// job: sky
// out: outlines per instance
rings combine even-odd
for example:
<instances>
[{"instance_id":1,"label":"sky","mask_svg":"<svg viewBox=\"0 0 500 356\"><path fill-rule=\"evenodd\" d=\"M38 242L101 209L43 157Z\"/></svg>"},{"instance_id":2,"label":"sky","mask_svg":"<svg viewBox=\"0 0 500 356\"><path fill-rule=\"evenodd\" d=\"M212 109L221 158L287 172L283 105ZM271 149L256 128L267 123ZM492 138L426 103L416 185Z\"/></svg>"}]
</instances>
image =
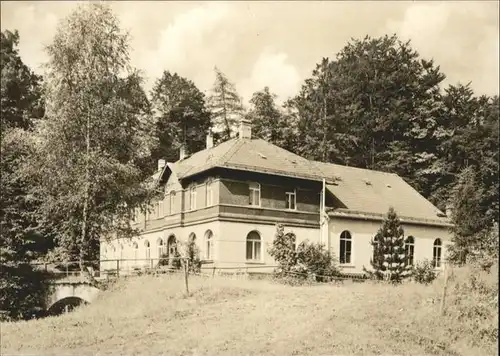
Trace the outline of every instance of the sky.
<instances>
[{"instance_id":1,"label":"sky","mask_svg":"<svg viewBox=\"0 0 500 356\"><path fill-rule=\"evenodd\" d=\"M131 36L131 64L143 72L148 91L165 69L192 80L203 91L208 94L215 78L214 65L223 71L235 85L247 105L253 92L268 86L283 101L295 95L322 57L333 58L352 38L361 39L367 35L374 37L396 33L402 40L411 40L412 46L423 58L435 60L447 77L445 84L470 83L476 93L491 95L499 93L499 1L405 1L397 2L373 1L332 1L322 2L306 1L246 2L242 1L228 2L125 1L110 3L122 26ZM20 34L19 50L23 60L38 73L42 74L41 65L48 60L44 47L51 42L59 21L69 14L77 5L76 1L57 2L1 1L1 29L18 30Z\"/></svg>"}]
</instances>

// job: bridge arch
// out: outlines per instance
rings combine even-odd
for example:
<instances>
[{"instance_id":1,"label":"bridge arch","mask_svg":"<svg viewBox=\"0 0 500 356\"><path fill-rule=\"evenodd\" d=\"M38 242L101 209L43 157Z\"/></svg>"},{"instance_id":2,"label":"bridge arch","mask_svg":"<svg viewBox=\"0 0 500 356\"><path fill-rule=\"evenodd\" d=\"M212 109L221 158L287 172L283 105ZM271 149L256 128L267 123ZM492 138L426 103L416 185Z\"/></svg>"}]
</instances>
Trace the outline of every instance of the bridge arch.
<instances>
[{"instance_id":1,"label":"bridge arch","mask_svg":"<svg viewBox=\"0 0 500 356\"><path fill-rule=\"evenodd\" d=\"M47 315L58 315L67 312L71 311L77 307L83 305L89 304L90 303L79 297L75 296L71 296L60 299L51 305L47 308Z\"/></svg>"},{"instance_id":2,"label":"bridge arch","mask_svg":"<svg viewBox=\"0 0 500 356\"><path fill-rule=\"evenodd\" d=\"M69 309L71 310L80 305L92 303L97 297L100 291L101 290L88 283L82 282L57 281L57 282L51 285L51 289L47 299L46 310L50 313L58 313Z\"/></svg>"}]
</instances>

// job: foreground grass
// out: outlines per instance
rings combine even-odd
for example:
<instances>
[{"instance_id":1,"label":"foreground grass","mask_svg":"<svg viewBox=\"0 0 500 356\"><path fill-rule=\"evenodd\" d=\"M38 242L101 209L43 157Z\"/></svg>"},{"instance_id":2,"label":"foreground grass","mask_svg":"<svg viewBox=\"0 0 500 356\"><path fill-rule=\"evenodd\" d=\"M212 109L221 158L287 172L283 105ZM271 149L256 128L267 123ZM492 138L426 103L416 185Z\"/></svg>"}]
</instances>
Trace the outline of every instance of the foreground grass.
<instances>
[{"instance_id":1,"label":"foreground grass","mask_svg":"<svg viewBox=\"0 0 500 356\"><path fill-rule=\"evenodd\" d=\"M366 283L354 284L290 287L262 281L194 277L190 278L191 297L183 297L183 281L180 277L170 276L155 277L146 276L120 282L104 293L91 305L82 307L70 314L27 322L5 323L1 325L1 355L70 355L288 355L497 355L496 336L491 334L498 322L495 306L483 305L473 310L469 317L463 309L470 301L461 288L471 288L454 280L450 285L447 314L439 317L439 297L442 289L440 280L430 286L408 284L396 287Z\"/></svg>"}]
</instances>

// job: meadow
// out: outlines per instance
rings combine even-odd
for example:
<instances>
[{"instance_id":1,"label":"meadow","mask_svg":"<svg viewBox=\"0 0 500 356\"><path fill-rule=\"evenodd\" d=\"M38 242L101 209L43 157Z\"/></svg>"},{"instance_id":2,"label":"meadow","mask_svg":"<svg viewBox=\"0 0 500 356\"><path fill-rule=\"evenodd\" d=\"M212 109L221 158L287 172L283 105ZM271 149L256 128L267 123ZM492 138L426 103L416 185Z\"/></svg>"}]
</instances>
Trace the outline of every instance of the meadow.
<instances>
[{"instance_id":1,"label":"meadow","mask_svg":"<svg viewBox=\"0 0 500 356\"><path fill-rule=\"evenodd\" d=\"M449 280L444 315L440 315L440 300L443 288L443 279L439 278L427 286L410 282L395 286L371 282L304 285L298 286L283 285L274 281L224 277L189 277L191 296L185 296L183 276L144 276L120 280L102 293L93 304L80 307L72 313L38 320L1 323L1 355L268 355L464 355L498 355L498 267L494 267L494 271L490 273L464 268L454 270Z\"/></svg>"}]
</instances>

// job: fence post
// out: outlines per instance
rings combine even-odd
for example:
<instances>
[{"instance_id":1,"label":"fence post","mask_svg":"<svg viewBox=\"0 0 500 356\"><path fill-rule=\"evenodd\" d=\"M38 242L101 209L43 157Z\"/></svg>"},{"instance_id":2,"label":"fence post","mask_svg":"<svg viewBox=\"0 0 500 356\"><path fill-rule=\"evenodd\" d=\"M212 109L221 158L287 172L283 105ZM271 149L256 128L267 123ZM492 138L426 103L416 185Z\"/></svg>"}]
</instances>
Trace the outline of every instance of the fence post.
<instances>
[{"instance_id":1,"label":"fence post","mask_svg":"<svg viewBox=\"0 0 500 356\"><path fill-rule=\"evenodd\" d=\"M440 315L444 315L445 303L446 294L447 290L448 276L447 261L445 261L444 266L444 272L443 270L444 276L444 282L442 296L440 306Z\"/></svg>"},{"instance_id":2,"label":"fence post","mask_svg":"<svg viewBox=\"0 0 500 356\"><path fill-rule=\"evenodd\" d=\"M186 291L186 295L189 296L188 278L189 270L189 259L186 258L185 261L184 265L185 285Z\"/></svg>"},{"instance_id":3,"label":"fence post","mask_svg":"<svg viewBox=\"0 0 500 356\"><path fill-rule=\"evenodd\" d=\"M120 271L120 261L121 260L117 259L116 264L117 274L116 272L117 277L119 277Z\"/></svg>"},{"instance_id":4,"label":"fence post","mask_svg":"<svg viewBox=\"0 0 500 356\"><path fill-rule=\"evenodd\" d=\"M215 275L216 268L214 264L213 268L213 272L212 276L214 279Z\"/></svg>"}]
</instances>

